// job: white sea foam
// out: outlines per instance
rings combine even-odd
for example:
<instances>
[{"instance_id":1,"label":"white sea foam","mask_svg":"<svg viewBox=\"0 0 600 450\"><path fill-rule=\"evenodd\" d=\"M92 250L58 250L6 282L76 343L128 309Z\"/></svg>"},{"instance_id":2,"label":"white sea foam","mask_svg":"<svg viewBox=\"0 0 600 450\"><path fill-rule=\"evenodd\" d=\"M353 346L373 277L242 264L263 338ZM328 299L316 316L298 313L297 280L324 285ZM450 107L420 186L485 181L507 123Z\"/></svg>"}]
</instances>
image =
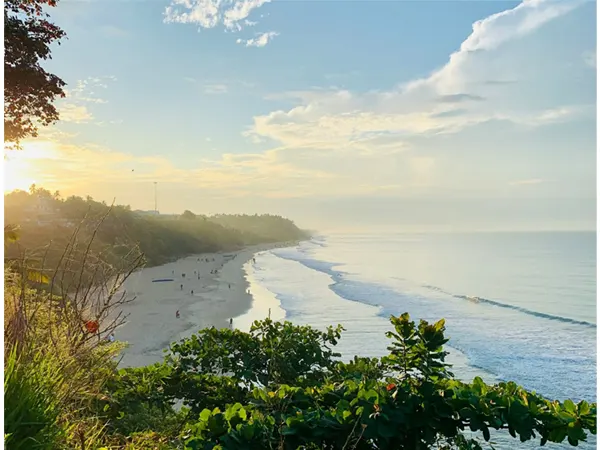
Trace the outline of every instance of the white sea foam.
<instances>
[{"instance_id":1,"label":"white sea foam","mask_svg":"<svg viewBox=\"0 0 600 450\"><path fill-rule=\"evenodd\" d=\"M494 236L475 236L470 243L465 235L455 239L423 236L398 236L387 237L363 235L320 237L291 248L278 249L260 254L247 270L255 303L244 320L264 318L270 306L273 317L322 328L340 323L347 329L337 347L346 360L354 355L381 356L387 353L385 331L391 328L387 317L408 311L414 319L436 320L442 317L446 319L453 370L460 379L468 380L479 374L488 382L511 379L548 397L596 400L595 260L592 242L585 243L580 236L559 236L552 239L567 239L556 243L549 237L513 236L500 236L495 243L486 242ZM569 301L565 301L564 292L569 292Z\"/></svg>"}]
</instances>

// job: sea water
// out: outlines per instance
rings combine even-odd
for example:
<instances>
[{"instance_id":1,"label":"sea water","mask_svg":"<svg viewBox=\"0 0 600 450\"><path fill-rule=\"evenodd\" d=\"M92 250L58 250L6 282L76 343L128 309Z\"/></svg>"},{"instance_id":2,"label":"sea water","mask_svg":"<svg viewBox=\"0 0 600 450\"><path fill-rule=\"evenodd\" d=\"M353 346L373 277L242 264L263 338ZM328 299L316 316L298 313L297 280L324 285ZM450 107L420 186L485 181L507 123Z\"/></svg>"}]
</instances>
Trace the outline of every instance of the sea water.
<instances>
[{"instance_id":1,"label":"sea water","mask_svg":"<svg viewBox=\"0 0 600 450\"><path fill-rule=\"evenodd\" d=\"M452 370L458 378L468 381L479 374L489 383L510 379L549 398L596 401L596 236L594 232L544 232L536 233L410 234L341 234L315 237L294 247L263 252L245 267L254 299L253 309L235 321L238 327L247 329L253 320L267 316L322 328L340 323L346 328L337 349L346 361L355 355L380 356L387 354L388 341L384 332L390 329L389 316L409 312L412 318L434 321L445 317ZM520 444L497 434L497 448L522 448ZM582 448L593 448L594 439Z\"/></svg>"}]
</instances>

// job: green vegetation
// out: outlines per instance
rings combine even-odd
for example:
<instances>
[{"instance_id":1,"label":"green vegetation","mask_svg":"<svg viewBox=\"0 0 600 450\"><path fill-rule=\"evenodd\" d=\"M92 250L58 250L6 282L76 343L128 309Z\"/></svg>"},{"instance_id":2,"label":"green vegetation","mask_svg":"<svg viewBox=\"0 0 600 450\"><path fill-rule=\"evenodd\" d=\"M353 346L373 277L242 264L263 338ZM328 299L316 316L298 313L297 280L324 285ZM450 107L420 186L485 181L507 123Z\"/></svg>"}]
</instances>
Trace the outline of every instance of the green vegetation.
<instances>
[{"instance_id":1,"label":"green vegetation","mask_svg":"<svg viewBox=\"0 0 600 450\"><path fill-rule=\"evenodd\" d=\"M391 319L389 355L381 359L357 357L344 364L334 349L344 329L340 326L323 331L268 319L254 323L249 333L226 329L207 329L172 345L163 362L146 367L117 370L110 358L120 350L118 345L92 340L72 357L74 338L55 344L47 327L36 334L35 344L21 336L19 347L13 333L4 348L9 351L5 382L5 428L10 435L5 448L168 449L477 449L493 438L494 430L507 430L509 435L523 442L539 438L540 443L568 441L573 446L586 439L586 433L596 433L596 404L550 401L511 382L488 386L479 377L466 384L455 379L444 360L444 321L415 323L405 314ZM25 296L33 305L46 297L29 289ZM54 352L39 353L40 348L50 346ZM56 333L61 326L58 319L51 328ZM54 376L49 376L51 359ZM17 357L16 350L27 348Z\"/></svg>"},{"instance_id":2,"label":"green vegetation","mask_svg":"<svg viewBox=\"0 0 600 450\"><path fill-rule=\"evenodd\" d=\"M135 256L142 254L147 265L159 265L192 254L207 252L228 251L255 244L301 240L308 236L291 221L278 216L264 215L221 215L213 217L199 216L187 211L181 216L146 215L131 211L128 206L110 205L95 201L91 198L71 197L62 200L58 192L54 193L32 186L30 192L15 191L5 195L5 223L18 226L19 241L7 248L7 255L13 259L26 256L30 265L34 265L39 270L57 266L74 234L79 242L89 242L93 236L93 254L101 255L102 261L114 266L128 265Z\"/></svg>"}]
</instances>

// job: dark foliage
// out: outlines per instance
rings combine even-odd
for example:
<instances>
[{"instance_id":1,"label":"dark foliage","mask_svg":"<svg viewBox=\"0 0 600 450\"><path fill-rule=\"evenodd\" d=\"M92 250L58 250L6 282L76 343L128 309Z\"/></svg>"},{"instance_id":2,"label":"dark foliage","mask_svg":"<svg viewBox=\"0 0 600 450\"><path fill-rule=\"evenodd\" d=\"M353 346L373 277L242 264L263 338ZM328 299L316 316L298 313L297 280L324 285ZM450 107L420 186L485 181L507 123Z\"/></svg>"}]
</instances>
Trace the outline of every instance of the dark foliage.
<instances>
[{"instance_id":1,"label":"dark foliage","mask_svg":"<svg viewBox=\"0 0 600 450\"><path fill-rule=\"evenodd\" d=\"M17 145L23 138L36 136L39 125L46 126L58 120L59 114L52 103L56 97L64 97L63 88L65 84L58 76L49 73L42 67L41 62L51 58L51 44L59 42L65 35L64 31L48 21L48 14L44 12L44 7L52 7L56 5L56 0L5 0L4 5L4 74L5 78L4 91L4 140Z\"/></svg>"}]
</instances>

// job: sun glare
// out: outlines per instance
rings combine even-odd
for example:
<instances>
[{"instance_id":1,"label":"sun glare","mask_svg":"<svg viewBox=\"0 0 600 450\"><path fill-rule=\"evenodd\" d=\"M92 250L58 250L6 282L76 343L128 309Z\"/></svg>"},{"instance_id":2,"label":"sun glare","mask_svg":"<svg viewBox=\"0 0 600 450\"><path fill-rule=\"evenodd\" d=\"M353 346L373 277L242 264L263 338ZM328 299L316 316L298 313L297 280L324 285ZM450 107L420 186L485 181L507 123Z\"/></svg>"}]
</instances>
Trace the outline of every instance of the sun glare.
<instances>
[{"instance_id":1,"label":"sun glare","mask_svg":"<svg viewBox=\"0 0 600 450\"><path fill-rule=\"evenodd\" d=\"M22 144L23 150L15 150L5 151L3 172L4 176L4 193L16 190L28 190L31 185L39 182L39 176L40 172L37 166L43 159L52 158L56 153L52 143L40 141L41 142L26 142Z\"/></svg>"}]
</instances>

